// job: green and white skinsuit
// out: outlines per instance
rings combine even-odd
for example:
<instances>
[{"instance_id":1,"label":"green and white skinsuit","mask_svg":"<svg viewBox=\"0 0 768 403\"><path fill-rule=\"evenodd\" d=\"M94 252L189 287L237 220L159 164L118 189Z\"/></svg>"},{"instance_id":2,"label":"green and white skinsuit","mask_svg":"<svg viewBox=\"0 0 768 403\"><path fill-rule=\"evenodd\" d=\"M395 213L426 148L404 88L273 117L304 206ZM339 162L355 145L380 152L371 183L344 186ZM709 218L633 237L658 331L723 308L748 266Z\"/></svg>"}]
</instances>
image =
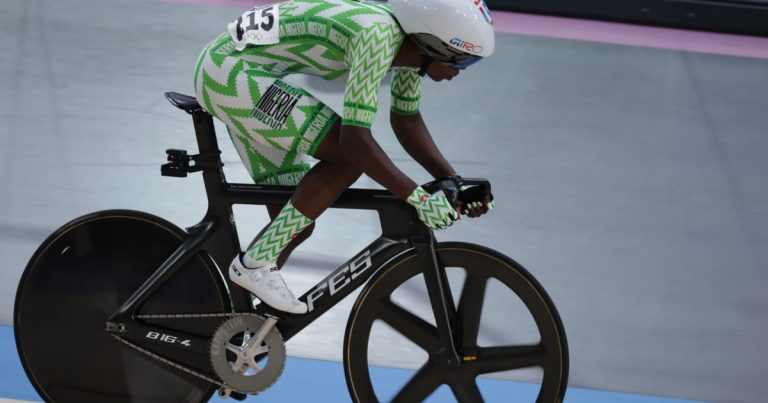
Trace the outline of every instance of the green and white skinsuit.
<instances>
[{"instance_id":1,"label":"green and white skinsuit","mask_svg":"<svg viewBox=\"0 0 768 403\"><path fill-rule=\"evenodd\" d=\"M346 76L342 124L370 128L377 110L379 89L384 77L392 68L392 111L405 115L413 115L418 112L421 84L417 69L410 67L390 68L406 37L388 5L374 2L346 0L292 0L277 4L253 8L228 25L227 30L206 47L199 58L195 73L196 94L203 108L226 124L232 139L253 180L258 184L281 185L297 185L310 167L308 161L331 128L341 117L305 90L286 83L281 78L289 74L310 74L329 80ZM312 220L301 213L289 202L241 259L247 267L271 267L294 236L311 224ZM420 217L431 226L440 227L447 212L454 212L444 199L429 197L418 187L408 201L416 207Z\"/></svg>"},{"instance_id":2,"label":"green and white skinsuit","mask_svg":"<svg viewBox=\"0 0 768 403\"><path fill-rule=\"evenodd\" d=\"M250 34L272 33L278 43L238 45L231 28L207 46L200 56L195 73L196 94L203 107L226 124L238 151L256 184L296 185L310 167L307 156L312 156L332 125L341 117L305 90L286 83L281 78L289 74L310 74L329 80L342 78L347 73L342 124L370 128L377 110L380 85L388 70L393 70L392 87L392 108L397 114L412 115L418 112L421 82L416 68L391 68L391 63L404 41L405 35L386 4L345 0L293 0L273 5L271 9L255 8L256 12L244 16L243 20L255 28Z\"/></svg>"}]
</instances>

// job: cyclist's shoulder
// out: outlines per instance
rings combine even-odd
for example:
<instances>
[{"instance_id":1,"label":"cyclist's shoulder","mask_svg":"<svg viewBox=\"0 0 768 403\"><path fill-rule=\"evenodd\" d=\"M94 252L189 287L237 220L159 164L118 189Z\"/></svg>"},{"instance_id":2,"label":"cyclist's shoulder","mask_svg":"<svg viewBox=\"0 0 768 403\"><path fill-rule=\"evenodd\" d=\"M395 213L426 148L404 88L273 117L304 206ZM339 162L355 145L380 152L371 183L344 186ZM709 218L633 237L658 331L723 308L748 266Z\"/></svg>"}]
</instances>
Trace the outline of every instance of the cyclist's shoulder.
<instances>
[{"instance_id":1,"label":"cyclist's shoulder","mask_svg":"<svg viewBox=\"0 0 768 403\"><path fill-rule=\"evenodd\" d=\"M392 7L387 2L379 0L287 0L277 3L282 11L289 11L293 13L304 13L308 11L322 12L330 10L332 11L367 10L370 12L375 10L382 13L393 14ZM328 15L334 14L330 12Z\"/></svg>"},{"instance_id":2,"label":"cyclist's shoulder","mask_svg":"<svg viewBox=\"0 0 768 403\"><path fill-rule=\"evenodd\" d=\"M370 0L291 0L280 3L281 18L285 17L287 19L299 18L306 21L324 21L333 25L338 29L343 29L350 34L373 29L377 26L399 26L393 15L391 6L382 2Z\"/></svg>"}]
</instances>

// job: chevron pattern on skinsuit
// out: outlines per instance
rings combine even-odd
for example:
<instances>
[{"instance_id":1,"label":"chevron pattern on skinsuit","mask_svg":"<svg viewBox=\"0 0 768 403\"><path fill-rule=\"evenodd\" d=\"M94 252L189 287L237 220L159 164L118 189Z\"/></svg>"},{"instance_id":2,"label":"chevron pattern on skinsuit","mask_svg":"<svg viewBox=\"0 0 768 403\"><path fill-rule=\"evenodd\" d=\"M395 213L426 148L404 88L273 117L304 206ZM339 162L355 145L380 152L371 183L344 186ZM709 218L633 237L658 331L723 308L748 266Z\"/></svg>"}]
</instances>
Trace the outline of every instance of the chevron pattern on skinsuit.
<instances>
[{"instance_id":1,"label":"chevron pattern on skinsuit","mask_svg":"<svg viewBox=\"0 0 768 403\"><path fill-rule=\"evenodd\" d=\"M247 61L251 65L245 68L258 68L276 77L292 73L301 73L315 75L328 79L336 79L348 72L344 103L344 123L366 127L370 127L377 110L379 86L406 36L392 15L389 5L345 0L293 0L280 3L280 43L261 46L248 46L241 52L235 51L233 46L224 43L220 48L231 56ZM420 87L420 78L413 72L404 72L399 82L404 83L393 94L400 96L398 111L412 114L416 112ZM224 71L217 76L224 80Z\"/></svg>"},{"instance_id":2,"label":"chevron pattern on skinsuit","mask_svg":"<svg viewBox=\"0 0 768 403\"><path fill-rule=\"evenodd\" d=\"M252 141L250 139L230 131L230 135L239 154L255 183L267 185L296 186L311 167L309 158L304 154L294 152L286 157L284 151ZM272 161L281 161L283 165L279 165Z\"/></svg>"},{"instance_id":3,"label":"chevron pattern on skinsuit","mask_svg":"<svg viewBox=\"0 0 768 403\"><path fill-rule=\"evenodd\" d=\"M195 87L198 98L205 109L225 123L230 131L230 135L254 180L280 184L295 184L299 174L308 170L306 154L312 155L330 128L340 117L303 89L300 94L283 87L284 92L298 99L290 108L283 108L284 98L274 98L270 88L277 82L287 85L279 79L288 74L297 73L316 75L326 79L336 79L348 73L344 104L344 124L370 127L376 114L381 83L405 37L386 4L361 2L349 0L292 0L279 4L279 43L260 46L249 46L238 52L228 32L221 34L201 54L195 73ZM399 69L394 73L393 102L395 112L411 114L417 113L421 79L412 69ZM276 112L284 110L290 112L287 116ZM257 108L266 104L271 108Z\"/></svg>"},{"instance_id":4,"label":"chevron pattern on skinsuit","mask_svg":"<svg viewBox=\"0 0 768 403\"><path fill-rule=\"evenodd\" d=\"M386 23L392 20L388 16L391 12L391 8L387 5L369 4L352 0L293 0L280 4L281 17L284 16L285 18L296 17L304 19L309 19L314 17L331 20L342 25L351 31L358 31L363 27L375 23Z\"/></svg>"},{"instance_id":5,"label":"chevron pattern on skinsuit","mask_svg":"<svg viewBox=\"0 0 768 403\"><path fill-rule=\"evenodd\" d=\"M406 115L412 115L418 112L421 90L421 78L418 74L417 69L406 67L393 68L393 76L391 85L392 105L391 109L395 112Z\"/></svg>"},{"instance_id":6,"label":"chevron pattern on skinsuit","mask_svg":"<svg viewBox=\"0 0 768 403\"><path fill-rule=\"evenodd\" d=\"M307 154L311 155L327 133L331 126L340 117L306 91L289 85L246 58L230 55L235 49L228 34L223 34L205 49L199 60L195 78L196 93L205 109L226 124L231 138L249 172L256 183L279 185L296 185L310 168ZM270 105L269 113L264 112L264 105ZM273 119L275 114L279 115L284 119Z\"/></svg>"},{"instance_id":7,"label":"chevron pattern on skinsuit","mask_svg":"<svg viewBox=\"0 0 768 403\"><path fill-rule=\"evenodd\" d=\"M312 223L313 221L299 212L289 201L263 234L250 249L246 252L246 256L254 261L263 262L275 262L280 254L291 241L295 235L299 233Z\"/></svg>"},{"instance_id":8,"label":"chevron pattern on skinsuit","mask_svg":"<svg viewBox=\"0 0 768 403\"><path fill-rule=\"evenodd\" d=\"M374 24L361 31L353 38L352 49L354 56L351 56L349 78L345 87L343 123L369 127L373 121L377 107L379 90L383 79L403 41L403 34L399 27L388 24Z\"/></svg>"}]
</instances>

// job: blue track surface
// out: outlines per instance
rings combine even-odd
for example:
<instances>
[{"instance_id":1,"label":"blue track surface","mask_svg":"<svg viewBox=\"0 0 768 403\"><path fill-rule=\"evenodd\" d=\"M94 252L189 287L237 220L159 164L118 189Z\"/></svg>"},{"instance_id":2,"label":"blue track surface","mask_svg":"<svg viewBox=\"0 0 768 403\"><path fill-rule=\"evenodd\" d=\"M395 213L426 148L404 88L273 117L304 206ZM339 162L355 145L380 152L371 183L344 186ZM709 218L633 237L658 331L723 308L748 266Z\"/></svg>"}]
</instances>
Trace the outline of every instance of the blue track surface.
<instances>
[{"instance_id":1,"label":"blue track surface","mask_svg":"<svg viewBox=\"0 0 768 403\"><path fill-rule=\"evenodd\" d=\"M336 362L289 357L282 377L274 386L260 395L246 399L252 402L297 402L301 401L342 402L349 400L342 365ZM17 354L12 328L8 326L0 326L0 398L41 401L39 396L26 378ZM574 388L569 388L565 401L569 403L696 403L689 400L672 399ZM480 378L478 382L487 402L512 402L510 396L515 396L514 401L535 401L536 385ZM375 368L374 373L377 390L395 392L405 381L411 372L406 370L387 368ZM431 403L455 401L449 389L443 387L434 393L427 401Z\"/></svg>"}]
</instances>

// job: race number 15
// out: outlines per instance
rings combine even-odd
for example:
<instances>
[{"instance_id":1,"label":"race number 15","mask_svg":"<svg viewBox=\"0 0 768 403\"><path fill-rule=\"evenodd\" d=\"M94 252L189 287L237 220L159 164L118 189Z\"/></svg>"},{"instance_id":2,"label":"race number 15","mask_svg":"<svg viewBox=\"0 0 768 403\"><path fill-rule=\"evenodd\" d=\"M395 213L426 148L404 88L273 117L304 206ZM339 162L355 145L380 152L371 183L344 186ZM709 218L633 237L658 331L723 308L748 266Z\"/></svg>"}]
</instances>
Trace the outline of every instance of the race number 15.
<instances>
[{"instance_id":1,"label":"race number 15","mask_svg":"<svg viewBox=\"0 0 768 403\"><path fill-rule=\"evenodd\" d=\"M270 31L274 25L275 19L273 12L274 6L270 6L265 8L252 10L243 14L238 18L237 23L238 28L237 30L238 40L242 40L245 32L257 30ZM244 26L244 22L248 24Z\"/></svg>"},{"instance_id":2,"label":"race number 15","mask_svg":"<svg viewBox=\"0 0 768 403\"><path fill-rule=\"evenodd\" d=\"M279 31L280 18L279 5L275 4L258 8L254 8L244 13L239 17L228 25L228 31L234 43L236 51L243 51L247 45L259 46L279 43L280 40Z\"/></svg>"}]
</instances>

